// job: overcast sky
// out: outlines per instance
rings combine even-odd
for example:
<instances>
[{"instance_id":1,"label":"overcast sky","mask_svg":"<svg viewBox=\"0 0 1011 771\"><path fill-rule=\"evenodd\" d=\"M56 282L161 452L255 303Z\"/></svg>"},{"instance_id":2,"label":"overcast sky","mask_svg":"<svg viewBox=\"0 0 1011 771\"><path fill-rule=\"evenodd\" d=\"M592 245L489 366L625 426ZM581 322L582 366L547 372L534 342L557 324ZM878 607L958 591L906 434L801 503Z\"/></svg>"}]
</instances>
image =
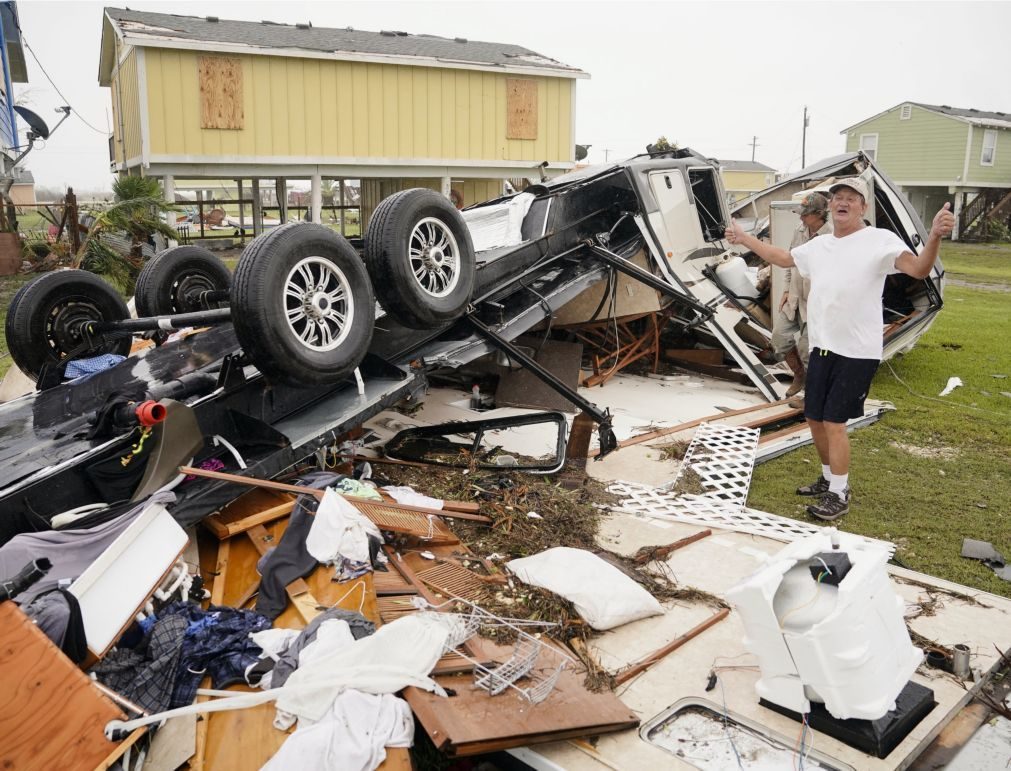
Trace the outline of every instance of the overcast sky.
<instances>
[{"instance_id":1,"label":"overcast sky","mask_svg":"<svg viewBox=\"0 0 1011 771\"><path fill-rule=\"evenodd\" d=\"M750 159L752 136L758 136L754 159L783 172L800 168L802 114L808 106L807 162L844 151L842 129L903 101L912 101L1011 112L1007 57L1011 3L1001 2L708 2L478 2L240 2L209 0L198 2L130 2L134 10L289 23L311 21L315 27L351 27L374 31L389 29L520 45L591 73L591 79L578 81L576 142L591 145L590 162L634 155L660 135L720 159ZM40 184L88 189L109 186L107 132L111 120L110 93L97 82L103 3L19 0L23 35L58 88L95 131L75 115L25 161ZM54 125L54 109L64 102L27 51L29 84L15 87L24 102Z\"/></svg>"}]
</instances>

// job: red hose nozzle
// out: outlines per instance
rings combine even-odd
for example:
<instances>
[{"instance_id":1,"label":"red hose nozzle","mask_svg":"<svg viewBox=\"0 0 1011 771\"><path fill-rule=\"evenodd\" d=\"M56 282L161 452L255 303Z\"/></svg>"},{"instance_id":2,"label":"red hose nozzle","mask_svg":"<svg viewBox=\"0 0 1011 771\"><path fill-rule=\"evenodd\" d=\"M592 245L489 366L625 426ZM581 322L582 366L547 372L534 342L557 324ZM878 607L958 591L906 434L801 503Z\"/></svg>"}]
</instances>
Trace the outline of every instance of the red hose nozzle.
<instances>
[{"instance_id":1,"label":"red hose nozzle","mask_svg":"<svg viewBox=\"0 0 1011 771\"><path fill-rule=\"evenodd\" d=\"M152 400L148 400L137 405L135 411L139 424L146 427L153 426L165 420L167 416L167 411L164 406Z\"/></svg>"}]
</instances>

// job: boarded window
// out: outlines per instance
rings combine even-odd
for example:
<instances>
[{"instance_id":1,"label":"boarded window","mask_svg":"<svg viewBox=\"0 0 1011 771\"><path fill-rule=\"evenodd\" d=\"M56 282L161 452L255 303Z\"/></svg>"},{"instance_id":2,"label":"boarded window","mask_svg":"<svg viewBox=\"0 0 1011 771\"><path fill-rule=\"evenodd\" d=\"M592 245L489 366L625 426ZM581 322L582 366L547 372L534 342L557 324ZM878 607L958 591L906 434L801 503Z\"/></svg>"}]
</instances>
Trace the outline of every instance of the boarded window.
<instances>
[{"instance_id":1,"label":"boarded window","mask_svg":"<svg viewBox=\"0 0 1011 771\"><path fill-rule=\"evenodd\" d=\"M537 139L538 109L538 99L537 82L532 80L506 79L507 101L507 139Z\"/></svg>"},{"instance_id":2,"label":"boarded window","mask_svg":"<svg viewBox=\"0 0 1011 771\"><path fill-rule=\"evenodd\" d=\"M199 60L199 84L201 104L201 128L214 129L244 129L243 86L241 61L236 58L201 56Z\"/></svg>"}]
</instances>

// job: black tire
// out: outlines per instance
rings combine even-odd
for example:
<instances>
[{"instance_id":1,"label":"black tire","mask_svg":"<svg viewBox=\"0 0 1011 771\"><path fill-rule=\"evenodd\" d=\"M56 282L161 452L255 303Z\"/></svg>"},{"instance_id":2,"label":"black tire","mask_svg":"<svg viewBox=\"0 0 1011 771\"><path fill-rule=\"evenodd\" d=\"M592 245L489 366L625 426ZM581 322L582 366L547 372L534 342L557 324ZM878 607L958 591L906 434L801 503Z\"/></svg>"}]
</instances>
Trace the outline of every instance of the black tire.
<instances>
[{"instance_id":1,"label":"black tire","mask_svg":"<svg viewBox=\"0 0 1011 771\"><path fill-rule=\"evenodd\" d=\"M83 340L78 331L81 321L121 321L129 316L126 304L116 291L98 276L83 270L62 270L44 274L24 286L14 295L8 309L5 327L7 345L13 360L23 372L36 381L46 364L55 364L82 344ZM125 333L114 338L100 339L98 347L82 352L83 357L108 353L128 356L133 336Z\"/></svg>"},{"instance_id":2,"label":"black tire","mask_svg":"<svg viewBox=\"0 0 1011 771\"><path fill-rule=\"evenodd\" d=\"M417 329L430 329L445 325L459 317L470 303L476 272L473 244L463 217L446 197L432 190L419 188L399 192L381 202L374 212L367 228L364 252L365 262L379 301L387 313L403 325Z\"/></svg>"},{"instance_id":3,"label":"black tire","mask_svg":"<svg viewBox=\"0 0 1011 771\"><path fill-rule=\"evenodd\" d=\"M151 258L138 275L134 297L138 317L162 316L203 310L199 295L205 291L226 290L230 287L232 276L226 265L216 256L204 248L193 246L176 246L163 251Z\"/></svg>"},{"instance_id":4,"label":"black tire","mask_svg":"<svg viewBox=\"0 0 1011 771\"><path fill-rule=\"evenodd\" d=\"M298 386L309 386L334 383L343 379L361 362L371 342L375 318L375 299L365 267L354 248L340 235L319 224L289 223L264 234L252 241L241 256L234 275L231 291L232 319L239 342L263 374L272 381ZM306 292L304 288L325 279L321 286L329 292ZM302 293L303 303L297 302L297 293ZM296 273L298 265L309 271Z\"/></svg>"}]
</instances>

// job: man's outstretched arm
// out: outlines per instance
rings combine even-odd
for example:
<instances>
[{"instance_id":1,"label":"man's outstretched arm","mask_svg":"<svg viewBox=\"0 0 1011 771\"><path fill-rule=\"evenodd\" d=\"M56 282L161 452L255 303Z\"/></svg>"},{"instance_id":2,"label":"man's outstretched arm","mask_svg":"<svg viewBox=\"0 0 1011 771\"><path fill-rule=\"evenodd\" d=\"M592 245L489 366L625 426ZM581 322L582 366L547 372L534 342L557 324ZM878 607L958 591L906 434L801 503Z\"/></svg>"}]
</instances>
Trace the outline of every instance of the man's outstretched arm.
<instances>
[{"instance_id":1,"label":"man's outstretched arm","mask_svg":"<svg viewBox=\"0 0 1011 771\"><path fill-rule=\"evenodd\" d=\"M725 237L732 244L738 244L748 249L770 264L786 268L793 267L795 263L789 251L779 248L747 234L735 220L731 220L731 225L725 230Z\"/></svg>"},{"instance_id":2,"label":"man's outstretched arm","mask_svg":"<svg viewBox=\"0 0 1011 771\"><path fill-rule=\"evenodd\" d=\"M922 252L918 255L911 252L905 252L895 259L895 267L904 273L918 279L926 278L930 273L937 258L941 239L952 232L954 225L954 216L950 210L950 203L945 203L942 209L935 215L929 235Z\"/></svg>"}]
</instances>

